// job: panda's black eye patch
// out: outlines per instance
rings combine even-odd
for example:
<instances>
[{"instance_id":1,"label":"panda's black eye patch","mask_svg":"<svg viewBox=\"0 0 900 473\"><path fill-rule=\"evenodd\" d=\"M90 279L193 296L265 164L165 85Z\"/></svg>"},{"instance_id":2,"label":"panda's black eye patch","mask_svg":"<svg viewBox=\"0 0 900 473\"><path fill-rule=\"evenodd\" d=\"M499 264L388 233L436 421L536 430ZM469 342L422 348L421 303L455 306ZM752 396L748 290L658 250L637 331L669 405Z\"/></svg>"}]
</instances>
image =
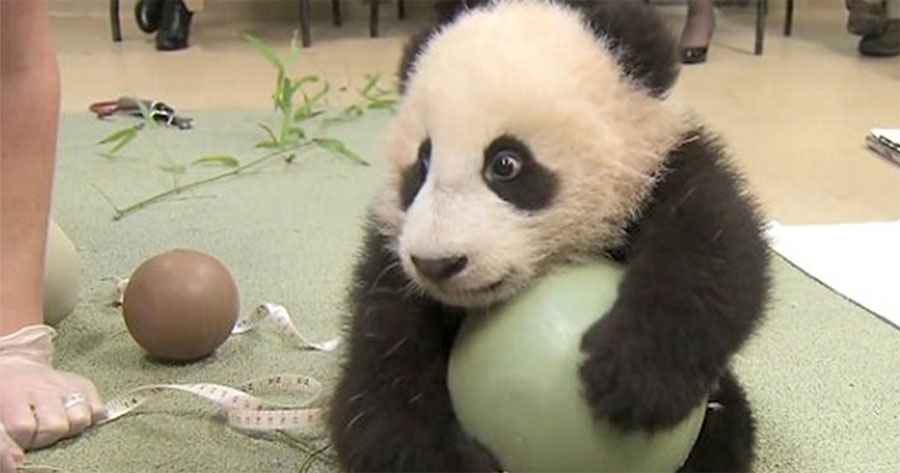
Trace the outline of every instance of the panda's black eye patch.
<instances>
[{"instance_id":1,"label":"panda's black eye patch","mask_svg":"<svg viewBox=\"0 0 900 473\"><path fill-rule=\"evenodd\" d=\"M502 199L524 210L534 211L544 208L550 204L558 189L558 178L554 173L535 160L529 148L521 141L509 135L502 135L494 140L484 151L483 178L490 189Z\"/></svg>"},{"instance_id":2,"label":"panda's black eye patch","mask_svg":"<svg viewBox=\"0 0 900 473\"><path fill-rule=\"evenodd\" d=\"M426 179L430 165L432 146L430 138L426 138L420 145L418 149L416 162L407 168L402 174L401 191L401 200L404 211L411 205Z\"/></svg>"},{"instance_id":3,"label":"panda's black eye patch","mask_svg":"<svg viewBox=\"0 0 900 473\"><path fill-rule=\"evenodd\" d=\"M417 155L417 164L419 168L419 175L424 179L427 175L430 164L431 154L431 149L432 147L430 139L427 139L421 143Z\"/></svg>"}]
</instances>

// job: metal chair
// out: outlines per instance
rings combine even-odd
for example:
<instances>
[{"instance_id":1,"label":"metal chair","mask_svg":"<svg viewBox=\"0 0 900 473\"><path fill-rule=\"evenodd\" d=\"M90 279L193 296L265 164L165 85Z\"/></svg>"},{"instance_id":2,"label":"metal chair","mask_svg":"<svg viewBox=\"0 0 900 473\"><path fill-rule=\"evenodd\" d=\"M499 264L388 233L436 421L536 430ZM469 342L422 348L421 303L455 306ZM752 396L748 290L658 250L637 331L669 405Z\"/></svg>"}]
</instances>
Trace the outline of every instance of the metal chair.
<instances>
[{"instance_id":1,"label":"metal chair","mask_svg":"<svg viewBox=\"0 0 900 473\"><path fill-rule=\"evenodd\" d=\"M299 9L301 36L301 40L303 47L307 47L311 46L311 27L310 23L311 11L311 5L310 0L299 0ZM110 0L110 21L112 33L112 38L114 42L120 42L122 39L120 17L120 4L119 0ZM381 0L371 0L370 9L370 34L373 38L378 36L378 19ZM340 0L332 0L332 10L333 24L339 28L343 23ZM406 13L405 0L397 0L398 18L405 19Z\"/></svg>"},{"instance_id":2,"label":"metal chair","mask_svg":"<svg viewBox=\"0 0 900 473\"><path fill-rule=\"evenodd\" d=\"M300 0L300 14L301 36L303 46L308 48L311 44L310 9L310 0ZM379 34L379 11L382 0L370 0L370 15L369 28L371 37L377 37ZM341 12L340 0L332 0L332 8L333 22L335 26L341 26L343 22ZM406 13L405 0L397 0L398 18L405 19Z\"/></svg>"},{"instance_id":3,"label":"metal chair","mask_svg":"<svg viewBox=\"0 0 900 473\"><path fill-rule=\"evenodd\" d=\"M765 32L765 21L768 10L768 0L757 0L756 37L755 35L754 55L762 55L763 51L763 44ZM786 0L786 7L785 18L783 28L783 32L786 37L792 35L792 27L794 0Z\"/></svg>"},{"instance_id":4,"label":"metal chair","mask_svg":"<svg viewBox=\"0 0 900 473\"><path fill-rule=\"evenodd\" d=\"M754 50L754 55L762 55L765 31L765 22L768 11L768 0L757 0L756 23ZM786 9L784 27L783 31L785 36L790 36L792 33L792 25L794 4L794 0L786 0ZM644 0L644 3L651 3L651 0Z\"/></svg>"},{"instance_id":5,"label":"metal chair","mask_svg":"<svg viewBox=\"0 0 900 473\"><path fill-rule=\"evenodd\" d=\"M763 54L763 47L765 31L765 21L768 10L768 0L757 0L757 7L756 30L754 49L754 54L759 55ZM302 46L307 47L311 45L310 7L310 0L299 0L301 35ZM119 0L110 0L110 17L113 41L119 43L122 39L119 15L120 11ZM379 36L378 23L381 0L371 0L370 7L370 36L375 37ZM794 0L786 0L786 9L784 27L784 35L788 36L792 35L792 27ZM335 26L342 26L342 20L340 0L332 0L332 6L333 22ZM404 19L406 15L405 0L397 0L398 12L398 18ZM648 4L649 0L645 0Z\"/></svg>"}]
</instances>

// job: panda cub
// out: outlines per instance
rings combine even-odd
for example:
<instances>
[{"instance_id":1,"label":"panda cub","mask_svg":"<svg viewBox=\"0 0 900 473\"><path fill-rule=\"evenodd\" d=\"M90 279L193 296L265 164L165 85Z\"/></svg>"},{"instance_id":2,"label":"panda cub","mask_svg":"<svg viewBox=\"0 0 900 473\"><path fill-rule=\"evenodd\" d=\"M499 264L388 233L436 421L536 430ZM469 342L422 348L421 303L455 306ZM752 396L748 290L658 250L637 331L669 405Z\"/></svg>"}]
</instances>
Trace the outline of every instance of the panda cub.
<instances>
[{"instance_id":1,"label":"panda cub","mask_svg":"<svg viewBox=\"0 0 900 473\"><path fill-rule=\"evenodd\" d=\"M448 355L464 313L503 302L558 265L604 256L626 263L616 302L583 336L581 373L586 401L598 417L606 418L625 431L664 429L680 421L707 395L712 401L700 435L683 471L741 471L751 468L755 427L743 391L728 369L729 359L752 333L763 312L768 287L766 246L761 236L761 218L716 140L663 100L679 72L675 42L653 10L639 2L520 0L488 3L466 10L415 39L407 49L400 72L402 100L388 143L386 183L371 208L367 234L353 278L348 355L331 403L328 422L341 467L349 471L497 471L503 468L488 450L466 435L455 416L446 384Z\"/></svg>"}]
</instances>

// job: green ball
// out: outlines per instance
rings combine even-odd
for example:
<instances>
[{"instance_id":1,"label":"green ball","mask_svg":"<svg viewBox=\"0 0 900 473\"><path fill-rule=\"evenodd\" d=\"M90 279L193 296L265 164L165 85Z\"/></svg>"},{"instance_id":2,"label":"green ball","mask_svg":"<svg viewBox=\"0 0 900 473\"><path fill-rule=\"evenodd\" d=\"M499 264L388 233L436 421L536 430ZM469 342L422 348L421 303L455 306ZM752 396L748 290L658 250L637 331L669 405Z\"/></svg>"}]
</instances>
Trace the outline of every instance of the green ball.
<instances>
[{"instance_id":1,"label":"green ball","mask_svg":"<svg viewBox=\"0 0 900 473\"><path fill-rule=\"evenodd\" d=\"M78 301L78 296L81 285L81 260L73 243L54 220L50 220L48 228L43 285L43 320L46 325L56 326L72 312Z\"/></svg>"},{"instance_id":2,"label":"green ball","mask_svg":"<svg viewBox=\"0 0 900 473\"><path fill-rule=\"evenodd\" d=\"M624 268L611 262L593 262L587 264L573 265L541 278L515 298L487 314L470 314L463 324L450 357L448 372L448 385L454 408L464 429L493 452L506 470L514 472L547 471L585 471L602 472L648 471L673 472L683 464L696 440L703 422L706 402L701 403L686 419L671 429L650 434L642 431L625 433L607 421L595 419L583 396L583 383L577 370L584 357L579 348L582 335L614 302Z\"/></svg>"}]
</instances>

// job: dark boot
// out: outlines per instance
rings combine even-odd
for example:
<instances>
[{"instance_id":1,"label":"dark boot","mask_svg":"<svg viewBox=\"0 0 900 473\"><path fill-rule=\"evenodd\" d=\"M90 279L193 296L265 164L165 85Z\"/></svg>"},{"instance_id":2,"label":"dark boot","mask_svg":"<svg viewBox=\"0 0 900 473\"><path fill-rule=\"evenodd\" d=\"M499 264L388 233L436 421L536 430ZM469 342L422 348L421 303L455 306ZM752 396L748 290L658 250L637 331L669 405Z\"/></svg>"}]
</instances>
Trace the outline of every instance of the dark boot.
<instances>
[{"instance_id":1,"label":"dark boot","mask_svg":"<svg viewBox=\"0 0 900 473\"><path fill-rule=\"evenodd\" d=\"M145 33L152 33L158 30L162 15L163 0L139 0L135 6L135 16L138 27Z\"/></svg>"},{"instance_id":2,"label":"dark boot","mask_svg":"<svg viewBox=\"0 0 900 473\"><path fill-rule=\"evenodd\" d=\"M877 57L887 57L900 55L900 19L893 19L887 21L881 33L877 35L871 35L863 37L859 44L859 52L863 55Z\"/></svg>"},{"instance_id":3,"label":"dark boot","mask_svg":"<svg viewBox=\"0 0 900 473\"><path fill-rule=\"evenodd\" d=\"M883 5L868 2L861 0L848 0L847 5L849 11L847 29L849 33L862 36L876 35L884 28L885 20L885 11Z\"/></svg>"},{"instance_id":4,"label":"dark boot","mask_svg":"<svg viewBox=\"0 0 900 473\"><path fill-rule=\"evenodd\" d=\"M187 48L190 31L190 25L192 14L186 7L181 0L166 0L163 6L160 28L156 37L156 49L162 51L172 51Z\"/></svg>"}]
</instances>

